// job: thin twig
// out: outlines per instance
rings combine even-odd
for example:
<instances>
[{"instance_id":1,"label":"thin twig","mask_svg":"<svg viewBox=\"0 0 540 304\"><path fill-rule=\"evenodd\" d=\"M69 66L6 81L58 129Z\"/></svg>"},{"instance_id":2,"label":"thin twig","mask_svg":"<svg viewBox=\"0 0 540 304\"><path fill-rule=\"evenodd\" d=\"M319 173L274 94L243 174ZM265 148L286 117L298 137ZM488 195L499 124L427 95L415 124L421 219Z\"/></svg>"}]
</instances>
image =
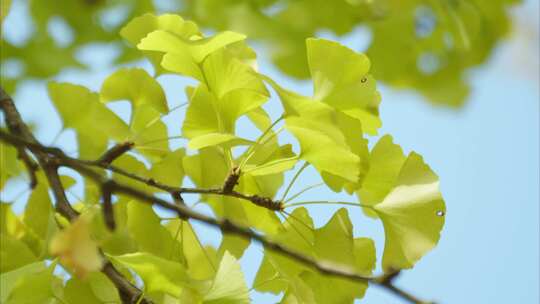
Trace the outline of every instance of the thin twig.
<instances>
[{"instance_id":1,"label":"thin twig","mask_svg":"<svg viewBox=\"0 0 540 304\"><path fill-rule=\"evenodd\" d=\"M79 216L78 212L71 207L67 198L58 173L58 157L51 157L48 152L41 148L44 147L38 142L22 119L11 97L0 86L0 107L4 114L4 118L10 134L0 130L3 137L9 137L19 139L27 142L27 145L13 145L19 149L29 149L36 157L39 165L43 170L54 196L56 210L71 221L74 221ZM142 291L132 284L103 256L105 263L101 271L114 283L124 303L134 303L135 299L142 297ZM148 304L153 303L144 297L141 303ZM50 149L56 151L62 151L56 148Z\"/></svg>"},{"instance_id":2,"label":"thin twig","mask_svg":"<svg viewBox=\"0 0 540 304\"><path fill-rule=\"evenodd\" d=\"M71 207L67 199L57 171L60 166L68 167L99 184L112 194L123 194L135 199L140 202L160 206L165 209L176 212L180 217L196 220L217 228L224 233L231 233L260 243L267 249L287 257L305 265L322 274L344 278L360 282L367 282L380 286L411 303L422 304L429 303L419 299L397 287L393 283L394 276L371 277L359 274L347 267L324 261L320 261L290 249L255 232L249 228L240 226L227 219L217 219L197 212L182 204L174 204L125 184L112 180L90 168L94 166L108 169L114 172L118 169L109 165L105 166L95 161L87 161L69 157L60 149L43 146L33 136L23 122L12 101L3 91L0 106L4 112L10 134L0 130L0 140L19 148L27 149L35 155L40 166L44 171L54 195L58 212L65 216L72 221L78 217L78 213ZM178 188L160 184L152 179L148 179L123 171L125 176L169 192L209 194L232 196L250 201L261 206L278 211L283 209L282 203L254 195L248 195L236 192L224 193L222 189L212 189ZM124 303L133 303L140 299L142 303L151 303L143 297L142 291L133 285L124 277L107 261L102 271L111 279L119 290Z\"/></svg>"},{"instance_id":3,"label":"thin twig","mask_svg":"<svg viewBox=\"0 0 540 304\"><path fill-rule=\"evenodd\" d=\"M29 143L19 138L0 131L0 139L15 146L22 145L35 150L52 153L56 158L60 165L68 167L91 179L100 184L108 183L112 193L123 194L131 197L141 202L153 205L158 205L165 209L176 212L179 216L199 221L219 229L224 233L231 233L245 238L254 240L260 243L267 249L285 256L314 269L322 274L344 278L360 282L368 282L380 286L405 299L416 304L425 304L430 302L420 301L413 296L395 286L390 282L386 282L377 277L372 277L361 275L347 267L324 261L320 261L290 249L259 234L248 228L240 226L232 222L228 219L218 219L196 212L184 205L176 205L127 185L109 179L88 168L88 163L82 162L80 160L71 158L54 148L46 147L35 144ZM202 192L209 191L216 194L219 190L208 189ZM205 189L196 189L199 191Z\"/></svg>"}]
</instances>

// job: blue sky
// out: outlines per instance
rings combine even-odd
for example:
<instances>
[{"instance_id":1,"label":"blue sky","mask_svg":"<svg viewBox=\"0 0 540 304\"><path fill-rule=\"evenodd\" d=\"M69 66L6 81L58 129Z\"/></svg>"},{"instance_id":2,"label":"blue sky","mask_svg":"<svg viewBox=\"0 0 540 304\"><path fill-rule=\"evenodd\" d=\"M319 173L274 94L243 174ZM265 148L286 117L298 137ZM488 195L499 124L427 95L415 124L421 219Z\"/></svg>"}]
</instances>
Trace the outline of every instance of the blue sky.
<instances>
[{"instance_id":1,"label":"blue sky","mask_svg":"<svg viewBox=\"0 0 540 304\"><path fill-rule=\"evenodd\" d=\"M419 152L440 177L442 190L447 206L446 222L439 245L416 265L414 269L403 273L396 283L424 299L433 299L441 303L539 303L539 102L538 73L538 31L532 41L522 38L510 39L498 48L486 65L473 71L469 75L473 88L469 101L463 109L455 110L433 107L413 93L397 91L381 86L383 101L381 107L383 126L380 134L392 134L395 141L403 146L405 150ZM48 144L62 126L48 100L43 82L30 81L25 83L15 97L25 119L34 122L40 127L38 137ZM95 90L99 89L101 82L109 73L107 56L113 56L114 52L109 47L86 48L81 54L82 59L92 62L93 68L89 73L73 70L65 72L55 79L84 84ZM380 259L384 242L381 223L363 217L359 209L349 208L357 235L374 237ZM187 81L166 75L159 80L164 86L171 106L184 102L182 86ZM280 75L261 55L260 70L277 78L289 88L308 95L311 91L311 84L289 80ZM241 261L248 281L252 281L261 258L260 247L252 245ZM367 290L363 303L402 303L391 295L375 286ZM538 26L538 3L530 1L515 14ZM317 225L323 225L338 207L309 207ZM327 190L315 190L303 196L305 200L320 198L353 200L349 196L331 193ZM197 224L205 243L219 244L219 233ZM21 14L13 14L4 26L7 33L22 25ZM179 134L179 121L184 114L180 112L167 119L172 134ZM346 45L361 50L357 43L363 34L359 31L341 40ZM319 182L318 174L308 170L303 176L303 185ZM277 297L270 295L255 294L254 303L274 303ZM59 144L70 145L73 141L73 133L63 132ZM266 107L277 116L277 104L274 99ZM125 107L120 104L114 107L123 112ZM248 130L241 130L245 135L254 135Z\"/></svg>"}]
</instances>

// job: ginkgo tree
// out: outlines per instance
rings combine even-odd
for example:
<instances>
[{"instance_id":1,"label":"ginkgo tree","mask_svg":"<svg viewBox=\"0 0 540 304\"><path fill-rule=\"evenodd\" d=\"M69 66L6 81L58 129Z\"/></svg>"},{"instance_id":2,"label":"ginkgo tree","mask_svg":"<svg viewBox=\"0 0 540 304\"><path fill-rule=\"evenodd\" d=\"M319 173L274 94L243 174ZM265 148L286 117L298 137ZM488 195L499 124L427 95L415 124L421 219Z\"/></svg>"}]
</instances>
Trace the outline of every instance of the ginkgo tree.
<instances>
[{"instance_id":1,"label":"ginkgo tree","mask_svg":"<svg viewBox=\"0 0 540 304\"><path fill-rule=\"evenodd\" d=\"M74 131L78 147L75 157L60 146L47 146L37 140L21 117L11 96L2 89L0 104L6 126L0 131L2 168L0 187L7 187L10 181L26 177L33 189L22 214L15 213L10 202L1 202L1 303L250 303L250 290L283 295L281 303L350 303L363 297L369 285L378 285L412 303L426 303L392 284L400 270L412 268L438 242L447 211L439 189L439 178L416 152L405 155L389 134L382 136L370 150L368 142L381 126L378 108L381 101L368 57L330 40L310 38L305 41L306 57L314 88L313 96L302 96L257 69L256 55L243 34L227 31L205 36L196 24L177 15L144 14L131 20L119 31L124 40L153 63L153 75L141 68L120 68L105 79L98 92L71 83L49 82L47 92L66 129ZM187 144L179 149L170 149L171 136L163 118L176 114L156 77L169 73L194 79L194 85L185 87L186 108L180 134ZM381 221L385 237L384 248L376 248L371 238L355 237L349 209L339 208L327 223L317 228L309 211L310 204L330 204L352 206L365 215ZM356 194L357 200L345 202L319 201L302 202L298 198L311 187L292 195L290 189L307 167L313 167L329 191ZM248 286L238 261L252 241L264 245L264 257L252 286ZM200 222L219 229L224 234L219 248L202 245L193 222ZM130 119L124 120L107 105L118 100L130 101ZM259 132L251 139L239 134L236 123L245 116ZM280 117L271 117L263 107L274 94L281 101ZM67 198L71 187L84 187L83 196L75 200ZM212 216L194 211L195 204L205 204L212 209ZM199 201L184 200L184 194L200 194ZM374 274L377 263L381 263L383 274ZM163 218L162 210L172 211L173 217ZM376 249L383 252L382 261L376 261ZM290 134L290 142L283 143L283 132ZM284 179L287 171L294 171L293 179ZM185 186L188 179L194 186Z\"/></svg>"}]
</instances>

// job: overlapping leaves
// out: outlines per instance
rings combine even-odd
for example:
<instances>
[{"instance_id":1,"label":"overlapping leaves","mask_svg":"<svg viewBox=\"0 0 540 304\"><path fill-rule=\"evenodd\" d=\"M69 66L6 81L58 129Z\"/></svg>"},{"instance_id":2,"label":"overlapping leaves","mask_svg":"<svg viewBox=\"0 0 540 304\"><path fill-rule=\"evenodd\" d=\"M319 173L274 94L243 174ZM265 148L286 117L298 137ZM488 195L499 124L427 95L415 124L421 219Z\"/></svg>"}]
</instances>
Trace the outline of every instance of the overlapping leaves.
<instances>
[{"instance_id":1,"label":"overlapping leaves","mask_svg":"<svg viewBox=\"0 0 540 304\"><path fill-rule=\"evenodd\" d=\"M382 265L384 272L411 267L438 242L446 211L439 188L438 178L417 153L406 156L389 136L383 136L370 152L365 134L375 135L381 123L378 113L380 98L373 78L369 75L370 63L366 56L329 40L309 39L306 44L308 63L314 85L314 96L306 97L285 89L274 80L257 72L254 52L246 44L244 35L226 31L204 38L195 24L173 15L152 16L148 14L135 19L123 28L122 36L150 58L156 69L156 76L166 72L192 77L200 83L185 90L189 103L182 126L182 136L189 140L187 147L171 151L167 139L169 135L162 118L169 113L168 103L159 82L143 69L120 69L106 79L97 94L82 86L63 83L50 83L48 91L65 127L76 131L81 158L96 159L111 145L132 140L134 148L111 163L132 174L174 187L182 186L186 175L197 188L220 190L231 173L241 174L234 190L244 194L273 199L285 182L284 173L294 168L299 159L314 167L331 190L358 194L361 206L367 215L381 220L386 233ZM113 207L116 230L106 230L99 204L99 189L87 180L84 201L76 205L82 216L71 224L54 212L43 176L38 173L38 188L33 190L22 217L14 214L9 204L1 204L2 261L0 281L7 292L1 301L62 301L66 303L105 302L119 303L119 295L109 279L97 272L102 264L101 250L130 281L142 280L145 296L159 303L178 301L189 303L249 303L249 291L238 263L251 241L232 235L224 235L219 248L204 245L189 220L164 217L163 213L142 202L114 195ZM347 208L338 210L325 225L316 228L306 208L297 208L291 214L279 208L265 208L234 196L205 193L198 201L209 205L216 216L253 229L270 239L322 263L370 277L375 268L375 248L372 240L355 236ZM260 292L284 293L283 303L351 303L364 295L368 283L324 276L303 264L271 251L266 251L253 288ZM271 97L264 83L270 85L281 99L284 114L273 121L261 106ZM244 115L257 127L260 134L254 138L239 138L235 129L238 119ZM131 187L152 193L161 191L115 172L110 177ZM127 100L132 107L128 121L122 120L107 104ZM280 123L299 143L299 154L294 153L294 144L283 144L277 128ZM65 282L52 273L58 262L72 277ZM17 161L1 177L14 178L22 170ZM2 157L15 162L16 152L2 147ZM48 269L40 261L56 257L56 261ZM63 177L62 182L67 189L74 184L74 179ZM26 295L21 291L38 285L35 295ZM243 150L233 150L238 145L248 146Z\"/></svg>"},{"instance_id":2,"label":"overlapping leaves","mask_svg":"<svg viewBox=\"0 0 540 304\"><path fill-rule=\"evenodd\" d=\"M369 215L379 217L384 224L386 239L382 264L385 270L411 268L422 256L436 245L440 237L440 233L445 221L445 205L439 187L439 181L437 175L424 162L421 156L413 152L405 157L400 147L393 143L391 137L387 135L381 138L371 153L371 167L366 177L364 186L358 193L364 205L370 207L365 209Z\"/></svg>"}]
</instances>

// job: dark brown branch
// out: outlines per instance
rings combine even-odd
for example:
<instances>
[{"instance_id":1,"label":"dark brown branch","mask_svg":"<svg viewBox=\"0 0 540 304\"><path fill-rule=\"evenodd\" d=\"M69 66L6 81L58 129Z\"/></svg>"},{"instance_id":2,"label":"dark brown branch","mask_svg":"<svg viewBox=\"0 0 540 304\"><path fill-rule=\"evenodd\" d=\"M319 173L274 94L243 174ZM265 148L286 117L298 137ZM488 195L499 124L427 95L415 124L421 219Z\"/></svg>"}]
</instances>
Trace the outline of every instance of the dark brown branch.
<instances>
[{"instance_id":1,"label":"dark brown branch","mask_svg":"<svg viewBox=\"0 0 540 304\"><path fill-rule=\"evenodd\" d=\"M105 223L108 229L112 231L114 231L116 226L115 223L114 215L114 211L112 203L112 194L109 183L104 183L101 188L102 195L103 201L103 205L102 209Z\"/></svg>"},{"instance_id":2,"label":"dark brown branch","mask_svg":"<svg viewBox=\"0 0 540 304\"><path fill-rule=\"evenodd\" d=\"M55 199L55 204L57 211L71 221L74 221L78 216L78 212L72 208L67 199L63 185L58 174L58 158L49 156L49 152L39 148L43 147L36 139L23 121L11 97L0 86L0 108L4 113L4 118L9 131L12 135L0 131L5 136L10 136L27 142L27 145L15 145L19 151L23 151L27 149L31 150L38 160L39 166L43 169ZM135 303L136 299L140 299L142 292L128 281L122 274L117 271L111 263L104 258L106 262L102 272L105 273L118 289L124 303ZM152 303L146 299L142 299L139 303L150 304ZM51 149L58 152L60 149Z\"/></svg>"},{"instance_id":3,"label":"dark brown branch","mask_svg":"<svg viewBox=\"0 0 540 304\"><path fill-rule=\"evenodd\" d=\"M23 146L49 153L57 158L59 163L63 166L69 167L100 184L107 184L111 192L126 195L136 199L141 202L154 205L158 205L168 210L176 212L182 218L189 218L202 222L219 229L225 233L232 233L248 239L252 239L262 244L266 248L303 264L323 274L339 277L361 282L368 282L382 287L402 298L416 304L425 304L429 303L420 300L408 293L400 289L393 284L393 280L397 274L392 274L379 277L369 277L358 274L348 268L326 262L318 261L308 256L306 256L268 239L264 236L256 233L250 229L236 224L227 219L216 219L199 213L194 211L182 204L174 204L153 196L144 192L121 183L107 179L89 168L89 162L76 159L67 156L61 151L57 149L28 143L23 140L0 131L0 139L16 146ZM192 193L207 193L218 194L220 190L191 189Z\"/></svg>"},{"instance_id":4,"label":"dark brown branch","mask_svg":"<svg viewBox=\"0 0 540 304\"><path fill-rule=\"evenodd\" d=\"M119 157L130 150L131 150L134 145L134 143L129 141L117 144L105 152L96 162L104 166L106 166L110 164Z\"/></svg>"},{"instance_id":5,"label":"dark brown branch","mask_svg":"<svg viewBox=\"0 0 540 304\"><path fill-rule=\"evenodd\" d=\"M399 288L394 284L394 280L400 275L401 271L394 271L383 275L376 279L378 285L384 288L397 296L407 300L412 303L419 304L435 304L435 302L429 302L423 301L419 299L413 295Z\"/></svg>"},{"instance_id":6,"label":"dark brown branch","mask_svg":"<svg viewBox=\"0 0 540 304\"><path fill-rule=\"evenodd\" d=\"M234 167L228 175L226 179L222 188L223 193L231 193L236 185L238 184L238 181L240 177L241 173L240 169L238 167Z\"/></svg>"},{"instance_id":7,"label":"dark brown branch","mask_svg":"<svg viewBox=\"0 0 540 304\"><path fill-rule=\"evenodd\" d=\"M33 159L27 154L25 150L21 148L17 148L18 154L18 158L24 163L26 170L28 173L30 180L29 186L32 190L36 187L38 182L37 179L36 173L39 168L39 167Z\"/></svg>"}]
</instances>

